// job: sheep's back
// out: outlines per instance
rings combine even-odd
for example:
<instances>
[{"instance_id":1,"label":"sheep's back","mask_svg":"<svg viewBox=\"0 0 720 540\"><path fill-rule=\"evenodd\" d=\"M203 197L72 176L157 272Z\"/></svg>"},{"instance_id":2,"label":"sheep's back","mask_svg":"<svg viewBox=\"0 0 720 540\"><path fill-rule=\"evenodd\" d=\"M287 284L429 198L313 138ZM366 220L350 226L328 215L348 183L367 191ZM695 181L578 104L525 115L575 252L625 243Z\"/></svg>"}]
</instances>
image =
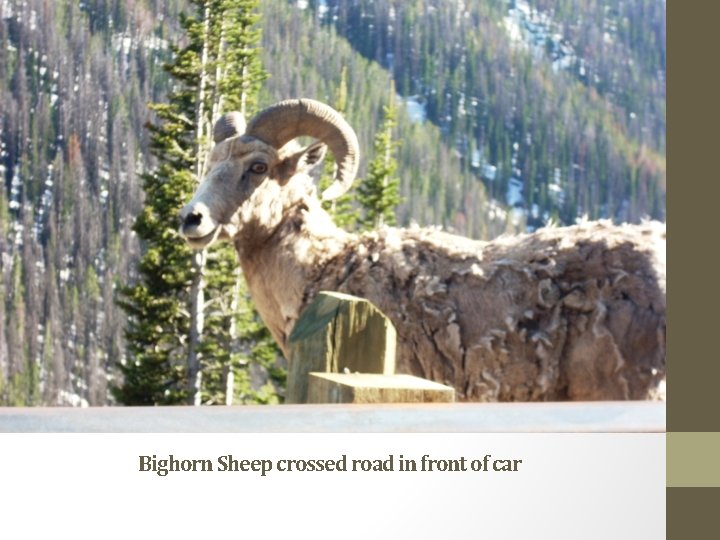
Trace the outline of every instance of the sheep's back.
<instances>
[{"instance_id":1,"label":"sheep's back","mask_svg":"<svg viewBox=\"0 0 720 540\"><path fill-rule=\"evenodd\" d=\"M478 242L429 229L386 229L354 239L348 250L327 269L317 289L337 290L368 298L389 316L398 330L398 369L454 386L462 400L642 399L655 396L665 372L665 226L659 223L615 226L603 221L565 228L546 228L532 234L502 237L490 242Z\"/></svg>"}]
</instances>

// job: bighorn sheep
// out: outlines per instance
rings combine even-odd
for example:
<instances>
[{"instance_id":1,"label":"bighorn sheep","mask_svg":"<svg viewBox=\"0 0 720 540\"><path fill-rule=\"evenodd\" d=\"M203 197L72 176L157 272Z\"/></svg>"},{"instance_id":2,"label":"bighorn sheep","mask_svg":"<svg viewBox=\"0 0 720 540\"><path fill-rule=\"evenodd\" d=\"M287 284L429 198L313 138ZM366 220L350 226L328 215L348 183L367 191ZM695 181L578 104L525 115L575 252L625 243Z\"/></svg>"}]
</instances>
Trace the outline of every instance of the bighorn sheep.
<instances>
[{"instance_id":1,"label":"bighorn sheep","mask_svg":"<svg viewBox=\"0 0 720 540\"><path fill-rule=\"evenodd\" d=\"M207 176L181 214L181 234L194 249L204 248L221 236L232 240L257 309L283 350L298 316L320 290L334 290L367 298L387 314L396 326L398 337L397 369L453 385L461 400L551 400L642 399L655 397L665 374L665 225L657 223L616 226L603 221L562 228L547 227L532 234L502 237L489 242L475 241L426 228L388 229L357 235L338 229L319 202L308 171L322 160L327 144L338 164L334 183L321 196L330 200L348 189L358 169L358 141L351 127L329 106L307 99L285 101L263 111L248 124L246 132L235 128L237 116L227 115L217 122ZM320 139L304 149L288 143L301 135Z\"/></svg>"}]
</instances>

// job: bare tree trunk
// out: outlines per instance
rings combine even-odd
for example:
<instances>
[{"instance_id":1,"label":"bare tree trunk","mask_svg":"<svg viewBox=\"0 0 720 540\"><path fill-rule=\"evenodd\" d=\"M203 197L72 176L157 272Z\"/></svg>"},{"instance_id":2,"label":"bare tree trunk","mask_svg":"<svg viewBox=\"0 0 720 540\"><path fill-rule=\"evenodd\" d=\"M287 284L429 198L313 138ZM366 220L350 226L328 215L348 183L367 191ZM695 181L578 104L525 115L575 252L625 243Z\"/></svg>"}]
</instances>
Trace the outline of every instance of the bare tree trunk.
<instances>
[{"instance_id":1,"label":"bare tree trunk","mask_svg":"<svg viewBox=\"0 0 720 540\"><path fill-rule=\"evenodd\" d=\"M197 406L201 405L201 393L202 373L200 369L200 361L199 344L204 328L204 270L207 251L203 250L195 253L193 257L193 269L195 273L191 287L190 331L188 351L188 404Z\"/></svg>"},{"instance_id":2,"label":"bare tree trunk","mask_svg":"<svg viewBox=\"0 0 720 540\"><path fill-rule=\"evenodd\" d=\"M244 119L247 117L247 84L248 69L247 64L244 64L242 68L242 75L243 87L241 93L241 109L240 111Z\"/></svg>"},{"instance_id":3,"label":"bare tree trunk","mask_svg":"<svg viewBox=\"0 0 720 540\"><path fill-rule=\"evenodd\" d=\"M220 116L222 111L224 98L223 92L221 90L221 85L226 73L226 67L224 67L224 53L227 45L225 41L225 35L226 23L223 21L221 28L220 39L218 47L215 74L215 85L217 90L213 96L213 105L211 117L211 123L214 124Z\"/></svg>"},{"instance_id":4,"label":"bare tree trunk","mask_svg":"<svg viewBox=\"0 0 720 540\"><path fill-rule=\"evenodd\" d=\"M229 364L224 367L224 372L226 387L225 405L229 406L233 404L234 394L234 372L231 365Z\"/></svg>"},{"instance_id":5,"label":"bare tree trunk","mask_svg":"<svg viewBox=\"0 0 720 540\"><path fill-rule=\"evenodd\" d=\"M196 177L198 181L204 177L204 173L207 149L206 137L210 130L209 124L204 117L205 113L206 88L208 84L208 76L207 67L209 51L210 27L210 6L208 1L205 6L204 12L203 31L203 49L201 55L201 68L196 105L196 120L197 124L196 139Z\"/></svg>"},{"instance_id":6,"label":"bare tree trunk","mask_svg":"<svg viewBox=\"0 0 720 540\"><path fill-rule=\"evenodd\" d=\"M233 294L230 307L231 318L229 331L233 352L236 352L238 333L236 315L239 305L239 298L241 293L240 282L242 278L242 274L238 266L235 271L235 282L233 290ZM224 370L225 390L225 405L232 405L234 397L234 373L232 363L226 365Z\"/></svg>"},{"instance_id":7,"label":"bare tree trunk","mask_svg":"<svg viewBox=\"0 0 720 540\"><path fill-rule=\"evenodd\" d=\"M391 159L391 146L392 145L388 144L385 149L384 158L384 163L386 172ZM376 225L376 228L381 228L384 224L384 213L379 213ZM387 174L383 176L382 183L383 192L387 188L388 182L388 178ZM391 129L389 126L386 131L388 135L388 139L390 142Z\"/></svg>"}]
</instances>

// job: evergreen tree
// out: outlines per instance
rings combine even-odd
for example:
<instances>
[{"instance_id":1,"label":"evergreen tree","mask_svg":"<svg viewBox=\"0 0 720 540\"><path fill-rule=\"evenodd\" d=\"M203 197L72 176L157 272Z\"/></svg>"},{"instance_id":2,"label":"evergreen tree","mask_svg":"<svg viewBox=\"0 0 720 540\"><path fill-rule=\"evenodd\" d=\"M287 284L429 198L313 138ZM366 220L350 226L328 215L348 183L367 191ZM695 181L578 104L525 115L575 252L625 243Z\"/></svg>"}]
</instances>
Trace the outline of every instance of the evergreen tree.
<instances>
[{"instance_id":1,"label":"evergreen tree","mask_svg":"<svg viewBox=\"0 0 720 540\"><path fill-rule=\"evenodd\" d=\"M165 68L177 83L167 103L151 105L160 122L149 126L151 133L150 151L158 158L158 168L144 177L146 204L134 227L146 250L139 266L140 282L123 290L121 304L129 315L126 335L131 358L121 367L125 380L123 386L115 389L115 398L126 404L175 403L185 401L196 405L202 402L202 369L216 372L208 379L212 387L218 366L228 366L232 359L233 329L237 327L233 311L236 307L237 292L234 257L226 246L192 253L176 235L177 213L193 192L199 179L204 177L214 121L227 109L251 107L260 83L265 77L254 46L259 38L259 31L252 29L258 17L253 12L259 2L248 0L192 0L196 14L181 16L181 24L187 37L187 46L173 48L174 58Z\"/></svg>"},{"instance_id":2,"label":"evergreen tree","mask_svg":"<svg viewBox=\"0 0 720 540\"><path fill-rule=\"evenodd\" d=\"M120 304L129 316L125 333L129 359L119 368L124 377L123 385L112 390L116 399L126 405L173 404L184 401L186 394L185 384L185 351L190 322L187 310L189 287L192 277L190 251L177 236L174 229L178 210L191 194L194 186L190 139L193 129L189 119L184 117L190 105L181 92L171 95L169 104L152 106L161 123L148 126L152 134L150 150L161 162L154 171L143 175L143 186L147 201L133 228L144 246L144 253L138 266L139 282L121 290Z\"/></svg>"},{"instance_id":3,"label":"evergreen tree","mask_svg":"<svg viewBox=\"0 0 720 540\"><path fill-rule=\"evenodd\" d=\"M347 230L353 229L358 219L358 213L353 204L354 198L352 186L347 192L336 199L329 201L323 201L322 206L333 218L336 225ZM347 108L347 96L348 92L347 83L347 66L343 66L341 72L334 107L340 114L345 115ZM321 193L332 184L335 174L336 163L332 154L326 154L323 170L320 178L318 182L318 192Z\"/></svg>"},{"instance_id":4,"label":"evergreen tree","mask_svg":"<svg viewBox=\"0 0 720 540\"><path fill-rule=\"evenodd\" d=\"M261 17L257 11L259 7L259 0L220 0L219 7L223 15L221 40L225 43L218 55L218 73L216 77L218 84L219 109L215 112L238 111L246 117L256 109L258 96L262 82L269 76L263 68L258 48L262 37L261 30L256 26Z\"/></svg>"},{"instance_id":5,"label":"evergreen tree","mask_svg":"<svg viewBox=\"0 0 720 540\"><path fill-rule=\"evenodd\" d=\"M384 117L381 131L376 135L374 145L374 157L369 166L368 175L358 187L358 198L363 210L363 216L359 221L362 228L367 230L376 228L386 225L396 225L395 209L400 202L399 187L399 179L396 174L397 168L396 151L400 142L393 140L393 130L396 125L397 111L394 84L391 84L390 100L389 105L384 107Z\"/></svg>"},{"instance_id":6,"label":"evergreen tree","mask_svg":"<svg viewBox=\"0 0 720 540\"><path fill-rule=\"evenodd\" d=\"M16 254L13 260L9 303L8 324L8 341L7 345L10 364L8 368L8 380L0 395L0 403L12 406L28 406L37 405L39 401L40 382L38 366L30 355L27 340L27 333L24 323L26 308L25 296L26 292L24 284L27 276L27 269L23 267L20 257Z\"/></svg>"}]
</instances>

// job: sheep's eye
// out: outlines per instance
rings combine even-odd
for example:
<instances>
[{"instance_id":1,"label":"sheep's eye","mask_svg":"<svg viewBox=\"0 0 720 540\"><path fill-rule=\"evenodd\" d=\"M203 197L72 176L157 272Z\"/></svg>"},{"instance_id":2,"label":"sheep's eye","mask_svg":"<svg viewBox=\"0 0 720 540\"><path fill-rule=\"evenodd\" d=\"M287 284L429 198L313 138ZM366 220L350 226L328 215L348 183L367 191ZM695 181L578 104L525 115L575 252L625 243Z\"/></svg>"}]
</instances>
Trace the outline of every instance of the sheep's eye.
<instances>
[{"instance_id":1,"label":"sheep's eye","mask_svg":"<svg viewBox=\"0 0 720 540\"><path fill-rule=\"evenodd\" d=\"M258 161L251 164L249 170L250 168L250 171L256 174L262 174L266 172L268 168L267 164L263 162Z\"/></svg>"}]
</instances>

